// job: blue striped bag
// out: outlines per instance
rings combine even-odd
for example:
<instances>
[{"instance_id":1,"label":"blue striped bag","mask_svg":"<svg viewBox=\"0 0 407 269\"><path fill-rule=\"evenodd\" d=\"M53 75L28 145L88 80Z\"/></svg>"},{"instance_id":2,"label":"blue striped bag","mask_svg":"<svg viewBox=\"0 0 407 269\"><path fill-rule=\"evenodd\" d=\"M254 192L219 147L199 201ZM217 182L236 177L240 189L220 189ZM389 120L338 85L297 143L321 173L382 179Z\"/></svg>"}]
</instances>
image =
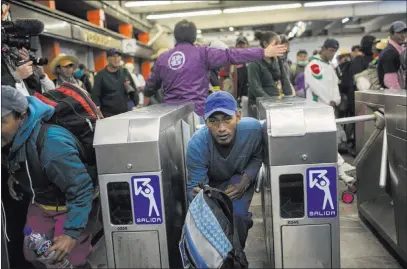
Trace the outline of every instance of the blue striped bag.
<instances>
[{"instance_id":1,"label":"blue striped bag","mask_svg":"<svg viewBox=\"0 0 407 269\"><path fill-rule=\"evenodd\" d=\"M239 237L237 230L234 226L233 204L229 197L221 191L207 186L202 186L203 188L197 195L191 203L189 207L184 225L179 247L184 268L233 268L237 269L242 268L248 268L248 263L244 252L240 244Z\"/></svg>"}]
</instances>

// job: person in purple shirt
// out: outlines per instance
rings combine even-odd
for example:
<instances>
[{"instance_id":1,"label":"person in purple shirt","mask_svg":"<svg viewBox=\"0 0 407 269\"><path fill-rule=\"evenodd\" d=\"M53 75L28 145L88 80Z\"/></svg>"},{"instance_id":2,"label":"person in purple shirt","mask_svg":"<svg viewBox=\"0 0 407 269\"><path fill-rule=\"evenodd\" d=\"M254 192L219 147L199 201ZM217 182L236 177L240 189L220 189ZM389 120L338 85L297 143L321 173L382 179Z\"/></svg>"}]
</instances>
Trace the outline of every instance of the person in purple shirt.
<instances>
[{"instance_id":1,"label":"person in purple shirt","mask_svg":"<svg viewBox=\"0 0 407 269\"><path fill-rule=\"evenodd\" d=\"M186 20L182 20L175 25L174 34L176 40L176 44L174 48L160 55L154 65L153 70L146 83L145 92L146 97L153 96L158 89L162 86L164 90L164 103L174 103L193 102L195 105L195 111L201 118L204 114L204 103L208 94L209 80L209 71L228 64L240 64L260 60L267 57L283 56L287 48L282 45L271 45L265 48L231 49L224 50L193 45L196 40L197 30L195 24Z\"/></svg>"}]
</instances>

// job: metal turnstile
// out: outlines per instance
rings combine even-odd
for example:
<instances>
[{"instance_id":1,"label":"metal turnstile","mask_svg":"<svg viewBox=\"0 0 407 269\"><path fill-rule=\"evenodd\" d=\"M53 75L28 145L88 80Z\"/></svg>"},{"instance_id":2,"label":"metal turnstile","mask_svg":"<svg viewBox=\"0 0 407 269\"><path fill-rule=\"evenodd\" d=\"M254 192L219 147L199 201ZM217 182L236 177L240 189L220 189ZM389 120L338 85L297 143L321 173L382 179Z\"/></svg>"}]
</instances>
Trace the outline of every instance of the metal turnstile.
<instances>
[{"instance_id":1,"label":"metal turnstile","mask_svg":"<svg viewBox=\"0 0 407 269\"><path fill-rule=\"evenodd\" d=\"M262 204L267 253L270 266L277 268L340 268L339 218L338 199L336 123L333 109L329 106L296 97L279 97L259 100L259 119L264 121L264 135L267 142L265 163L258 179L256 191L262 190Z\"/></svg>"},{"instance_id":2,"label":"metal turnstile","mask_svg":"<svg viewBox=\"0 0 407 269\"><path fill-rule=\"evenodd\" d=\"M191 135L195 128L193 116L194 104L176 105L160 104L97 121L94 143L96 154L99 179L101 204L106 245L108 268L181 268L182 265L178 248L178 244L186 214L186 174L185 157L186 147Z\"/></svg>"},{"instance_id":3,"label":"metal turnstile","mask_svg":"<svg viewBox=\"0 0 407 269\"><path fill-rule=\"evenodd\" d=\"M358 206L359 216L388 244L404 266L407 267L407 138L407 105L406 90L399 91L361 91L355 92L356 110L356 115L368 115L372 113L382 113L385 121L385 127L382 132L378 131L377 122L365 121L356 123L356 147L360 157L356 164L358 193Z\"/></svg>"}]
</instances>

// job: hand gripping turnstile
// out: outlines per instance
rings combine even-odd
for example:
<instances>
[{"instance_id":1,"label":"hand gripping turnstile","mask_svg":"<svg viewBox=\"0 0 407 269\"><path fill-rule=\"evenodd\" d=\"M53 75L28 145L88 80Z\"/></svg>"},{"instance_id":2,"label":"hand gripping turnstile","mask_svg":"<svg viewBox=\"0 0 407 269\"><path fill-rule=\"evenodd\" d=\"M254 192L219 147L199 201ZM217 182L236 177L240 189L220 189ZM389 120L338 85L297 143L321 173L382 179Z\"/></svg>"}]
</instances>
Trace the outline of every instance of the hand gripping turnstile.
<instances>
[{"instance_id":1,"label":"hand gripping turnstile","mask_svg":"<svg viewBox=\"0 0 407 269\"><path fill-rule=\"evenodd\" d=\"M98 170L103 221L105 237L108 268L182 268L178 245L186 213L186 177L185 154L188 141L195 128L193 113L194 104L176 105L160 104L97 121L94 142Z\"/></svg>"},{"instance_id":2,"label":"hand gripping turnstile","mask_svg":"<svg viewBox=\"0 0 407 269\"><path fill-rule=\"evenodd\" d=\"M278 97L259 100L259 119L264 121L264 138L266 142L266 151L265 164L259 174L257 190L262 189L262 206L268 259L272 267L279 268L340 268L339 218L338 197L336 126L334 112L330 106L295 97Z\"/></svg>"}]
</instances>

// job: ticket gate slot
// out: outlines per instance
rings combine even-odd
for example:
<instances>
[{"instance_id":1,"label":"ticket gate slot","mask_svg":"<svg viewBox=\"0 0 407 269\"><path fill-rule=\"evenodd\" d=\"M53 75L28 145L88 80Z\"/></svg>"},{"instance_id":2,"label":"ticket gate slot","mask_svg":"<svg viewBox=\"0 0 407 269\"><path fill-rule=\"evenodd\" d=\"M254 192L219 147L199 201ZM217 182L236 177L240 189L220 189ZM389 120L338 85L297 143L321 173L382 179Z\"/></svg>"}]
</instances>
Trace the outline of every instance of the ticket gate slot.
<instances>
[{"instance_id":1,"label":"ticket gate slot","mask_svg":"<svg viewBox=\"0 0 407 269\"><path fill-rule=\"evenodd\" d=\"M193 122L194 104L177 105L160 104L97 121L94 143L97 159L103 222L104 227L108 268L181 268L181 262L178 245L187 208L186 185L185 147L195 126L189 126L188 122Z\"/></svg>"},{"instance_id":2,"label":"ticket gate slot","mask_svg":"<svg viewBox=\"0 0 407 269\"><path fill-rule=\"evenodd\" d=\"M334 112L330 106L295 97L279 97L259 100L259 118L267 120L264 125L266 137L266 155L264 167L259 176L260 181L256 187L256 191L262 190L263 214L265 229L266 247L270 266L277 268L340 268L339 216L337 190L338 183L337 176L337 161L336 126Z\"/></svg>"}]
</instances>

